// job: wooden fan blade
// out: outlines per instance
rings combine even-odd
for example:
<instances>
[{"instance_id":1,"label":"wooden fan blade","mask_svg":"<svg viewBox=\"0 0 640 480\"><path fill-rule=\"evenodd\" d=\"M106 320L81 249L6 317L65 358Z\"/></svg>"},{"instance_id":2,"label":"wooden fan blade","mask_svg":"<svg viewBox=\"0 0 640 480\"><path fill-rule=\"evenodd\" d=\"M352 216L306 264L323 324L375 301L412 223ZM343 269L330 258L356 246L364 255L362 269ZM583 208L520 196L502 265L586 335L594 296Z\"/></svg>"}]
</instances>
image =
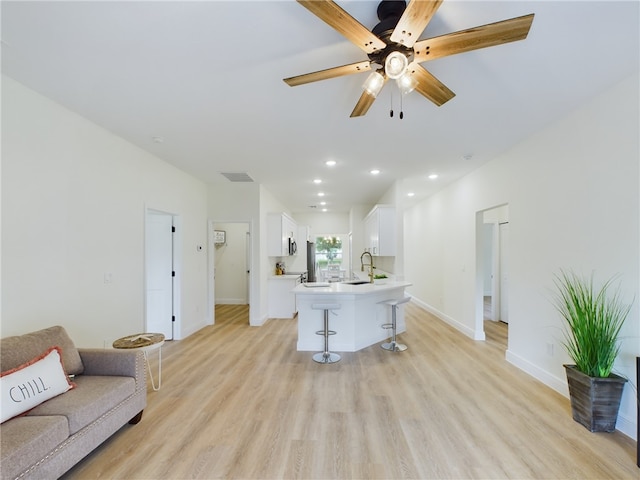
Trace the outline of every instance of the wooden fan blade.
<instances>
[{"instance_id":1,"label":"wooden fan blade","mask_svg":"<svg viewBox=\"0 0 640 480\"><path fill-rule=\"evenodd\" d=\"M385 48L386 44L334 2L330 0L297 0L300 4L337 31L363 51L368 54Z\"/></svg>"},{"instance_id":2,"label":"wooden fan blade","mask_svg":"<svg viewBox=\"0 0 640 480\"><path fill-rule=\"evenodd\" d=\"M377 98L366 91L363 92L352 112L350 116L351 118L355 117L364 116L367 112L375 100Z\"/></svg>"},{"instance_id":3,"label":"wooden fan blade","mask_svg":"<svg viewBox=\"0 0 640 480\"><path fill-rule=\"evenodd\" d=\"M417 42L414 46L414 62L422 62L469 51L525 39L528 34L535 14L530 14L507 20L472 28Z\"/></svg>"},{"instance_id":4,"label":"wooden fan blade","mask_svg":"<svg viewBox=\"0 0 640 480\"><path fill-rule=\"evenodd\" d=\"M317 81L353 74L371 70L370 61L365 61L336 67L292 77L286 78L284 80L289 86L296 86Z\"/></svg>"},{"instance_id":5,"label":"wooden fan blade","mask_svg":"<svg viewBox=\"0 0 640 480\"><path fill-rule=\"evenodd\" d=\"M454 97L455 93L453 92L423 67L416 62L412 62L409 66L409 70L417 82L416 91L424 96L438 106L440 106Z\"/></svg>"},{"instance_id":6,"label":"wooden fan blade","mask_svg":"<svg viewBox=\"0 0 640 480\"><path fill-rule=\"evenodd\" d=\"M441 4L443 0L411 0L400 19L393 32L390 38L392 42L398 43L410 48L417 42L420 36Z\"/></svg>"}]
</instances>

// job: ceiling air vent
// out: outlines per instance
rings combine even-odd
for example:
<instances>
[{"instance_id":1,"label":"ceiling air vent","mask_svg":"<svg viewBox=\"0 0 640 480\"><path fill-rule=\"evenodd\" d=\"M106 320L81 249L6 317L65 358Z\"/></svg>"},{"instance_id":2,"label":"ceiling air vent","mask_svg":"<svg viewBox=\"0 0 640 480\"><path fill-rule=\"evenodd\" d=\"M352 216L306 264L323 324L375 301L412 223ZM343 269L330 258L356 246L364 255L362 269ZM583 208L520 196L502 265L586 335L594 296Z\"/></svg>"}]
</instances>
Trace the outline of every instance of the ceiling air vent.
<instances>
[{"instance_id":1,"label":"ceiling air vent","mask_svg":"<svg viewBox=\"0 0 640 480\"><path fill-rule=\"evenodd\" d=\"M220 172L220 174L227 178L229 181L234 182L253 182L253 180L247 173L243 172Z\"/></svg>"}]
</instances>

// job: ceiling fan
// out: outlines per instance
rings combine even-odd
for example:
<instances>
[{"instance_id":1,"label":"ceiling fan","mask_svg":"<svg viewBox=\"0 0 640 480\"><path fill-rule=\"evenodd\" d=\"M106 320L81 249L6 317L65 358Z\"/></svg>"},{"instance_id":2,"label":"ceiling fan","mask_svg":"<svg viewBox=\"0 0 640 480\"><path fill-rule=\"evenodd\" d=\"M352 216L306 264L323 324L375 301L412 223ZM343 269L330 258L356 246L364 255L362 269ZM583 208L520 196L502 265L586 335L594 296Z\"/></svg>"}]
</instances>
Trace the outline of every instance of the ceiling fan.
<instances>
[{"instance_id":1,"label":"ceiling fan","mask_svg":"<svg viewBox=\"0 0 640 480\"><path fill-rule=\"evenodd\" d=\"M289 86L296 86L322 80L373 70L363 86L363 92L350 116L356 117L365 115L375 100L378 94L388 79L395 79L402 94L415 90L439 107L456 96L451 90L419 64L424 62L451 55L525 39L531 26L534 14L527 15L463 30L424 40L418 40L443 0L410 0L408 6L404 0L382 0L377 7L377 15L380 22L370 31L332 0L296 0L302 5L366 53L368 60L283 79Z\"/></svg>"}]
</instances>

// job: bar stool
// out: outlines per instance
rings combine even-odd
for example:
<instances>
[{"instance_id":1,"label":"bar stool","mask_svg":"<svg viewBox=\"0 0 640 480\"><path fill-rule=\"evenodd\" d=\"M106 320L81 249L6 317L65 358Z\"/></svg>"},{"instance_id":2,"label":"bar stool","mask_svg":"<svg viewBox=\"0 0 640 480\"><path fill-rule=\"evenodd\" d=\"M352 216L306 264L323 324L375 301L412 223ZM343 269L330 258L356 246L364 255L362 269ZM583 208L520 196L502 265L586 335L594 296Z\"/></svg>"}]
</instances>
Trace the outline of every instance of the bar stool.
<instances>
[{"instance_id":1,"label":"bar stool","mask_svg":"<svg viewBox=\"0 0 640 480\"><path fill-rule=\"evenodd\" d=\"M401 299L394 299L382 302L380 302L391 306L392 310L392 323L383 324L382 328L393 330L392 331L391 341L381 344L381 347L386 350L398 352L407 350L407 346L396 341L396 330L397 326L396 321L396 311L398 306L403 304L409 302L411 298L410 296L406 296Z\"/></svg>"},{"instance_id":2,"label":"bar stool","mask_svg":"<svg viewBox=\"0 0 640 480\"><path fill-rule=\"evenodd\" d=\"M317 304L312 304L310 309L317 310L323 310L324 316L324 326L323 330L316 331L315 334L324 336L324 351L313 355L313 360L319 363L326 364L336 363L341 359L340 354L329 352L328 345L328 339L330 335L335 335L337 331L329 330L329 319L328 321L329 311L337 310L341 308L341 304L331 303L333 304L325 303L319 303Z\"/></svg>"}]
</instances>

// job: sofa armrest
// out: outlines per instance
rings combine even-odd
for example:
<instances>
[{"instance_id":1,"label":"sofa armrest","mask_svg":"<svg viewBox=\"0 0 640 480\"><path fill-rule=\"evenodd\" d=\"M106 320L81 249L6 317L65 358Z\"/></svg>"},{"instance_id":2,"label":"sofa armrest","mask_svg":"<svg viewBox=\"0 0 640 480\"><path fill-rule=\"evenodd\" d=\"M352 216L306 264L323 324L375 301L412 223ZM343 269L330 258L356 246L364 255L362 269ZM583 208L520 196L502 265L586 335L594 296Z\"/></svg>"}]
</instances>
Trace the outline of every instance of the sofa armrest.
<instances>
[{"instance_id":1,"label":"sofa armrest","mask_svg":"<svg viewBox=\"0 0 640 480\"><path fill-rule=\"evenodd\" d=\"M141 350L128 350L92 349L80 348L78 350L84 366L84 375L111 376L127 376L135 378L137 387L140 385L146 385L146 375L144 355Z\"/></svg>"}]
</instances>

